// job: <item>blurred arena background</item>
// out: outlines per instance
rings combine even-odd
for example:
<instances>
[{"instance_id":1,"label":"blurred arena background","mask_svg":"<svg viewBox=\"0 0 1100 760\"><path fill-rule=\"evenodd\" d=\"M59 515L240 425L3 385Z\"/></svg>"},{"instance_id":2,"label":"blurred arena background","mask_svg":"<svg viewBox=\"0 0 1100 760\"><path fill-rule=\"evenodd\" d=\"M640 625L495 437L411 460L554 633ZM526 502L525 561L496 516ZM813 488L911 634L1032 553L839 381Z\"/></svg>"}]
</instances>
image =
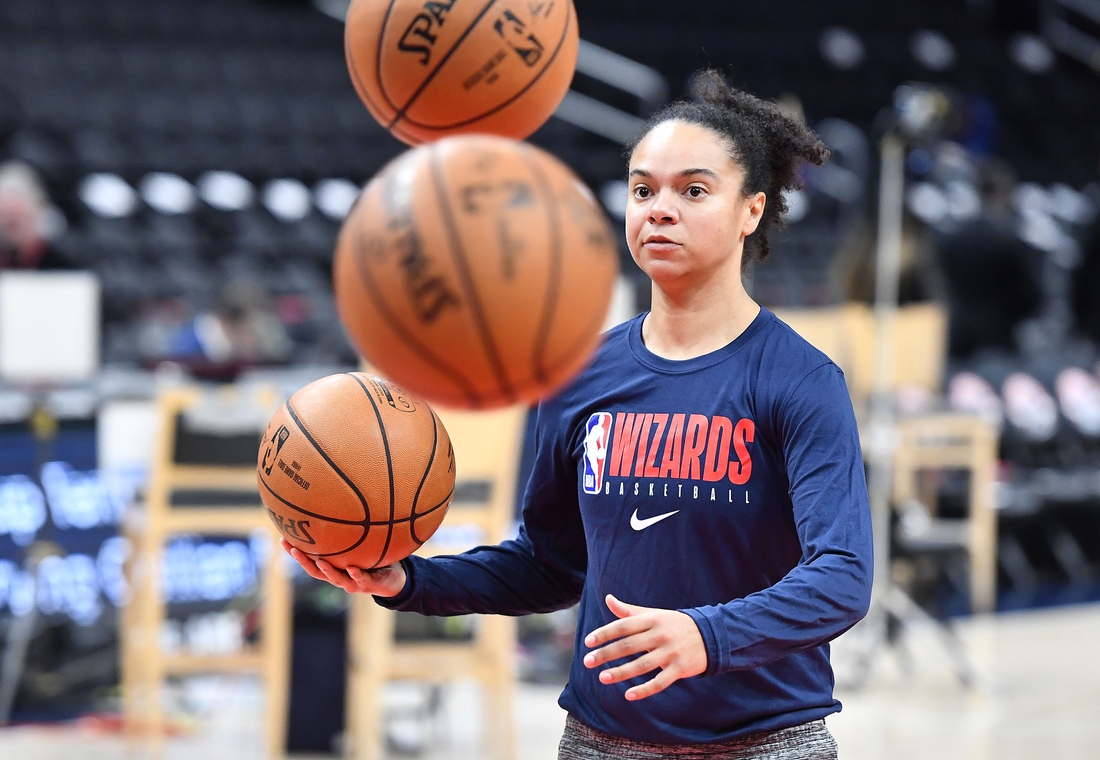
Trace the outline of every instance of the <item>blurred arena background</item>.
<instances>
[{"instance_id":1,"label":"blurred arena background","mask_svg":"<svg viewBox=\"0 0 1100 760\"><path fill-rule=\"evenodd\" d=\"M915 486L892 491L891 577L906 603L890 606L881 637L855 629L835 647L842 712L830 722L845 758L1093 758L1100 738L1100 381L1100 3L1095 0L922 0L913 3L582 0L577 7L583 43L573 88L551 120L529 139L568 163L594 191L619 229L625 204L624 147L652 110L685 93L694 71L715 65L742 88L777 101L815 128L834 152L830 163L809 168L769 260L747 274L751 294L825 349L846 370L861 421L869 414L868 322L874 300L881 139L893 125L936 123L906 144L898 346L893 395L900 451L911 451ZM341 0L0 0L0 686L0 756L108 758L134 750L122 733L122 635L135 528L126 522L150 492L161 398L172 389L200 387L204 400L179 415L173 442L176 463L254 467L257 436L277 400L318 377L358 366L334 308L330 270L337 231L364 182L404 148L367 114L345 67ZM269 533L186 533L170 538L161 556L166 617L154 638L162 652L212 657L246 651L260 636ZM347 603L344 593L294 573L286 732L290 754L333 755L345 748ZM165 701L168 756L263 757L264 696L255 678L216 673L173 676ZM462 679L444 687L403 682L386 689L383 732L389 756L478 757L478 691ZM553 758L564 717L554 703L572 654L573 618L566 612L518 621L516 725L518 757ZM986 481L955 461L906 448L905 423L944 417L974 421L996 440ZM397 616L398 641L467 641L479 622ZM649 285L620 241L623 272L609 319L621 320L647 308ZM511 454L521 486L532 455L530 437L520 436ZM448 539L475 543L481 536L455 527Z\"/></svg>"}]
</instances>

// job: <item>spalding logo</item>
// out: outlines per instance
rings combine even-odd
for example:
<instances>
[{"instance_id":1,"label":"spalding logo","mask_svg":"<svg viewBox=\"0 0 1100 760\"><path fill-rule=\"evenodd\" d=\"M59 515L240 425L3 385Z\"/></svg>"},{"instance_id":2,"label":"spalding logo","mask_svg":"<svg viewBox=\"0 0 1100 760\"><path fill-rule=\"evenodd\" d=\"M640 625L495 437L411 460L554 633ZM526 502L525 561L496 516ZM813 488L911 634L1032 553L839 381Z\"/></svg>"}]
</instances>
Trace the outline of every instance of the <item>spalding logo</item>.
<instances>
[{"instance_id":1,"label":"spalding logo","mask_svg":"<svg viewBox=\"0 0 1100 760\"><path fill-rule=\"evenodd\" d=\"M423 10L415 16L406 29L397 45L401 51L420 55L420 65L427 65L430 61L433 48L438 38L438 28L443 26L447 15L458 0L437 0L423 3Z\"/></svg>"},{"instance_id":2,"label":"spalding logo","mask_svg":"<svg viewBox=\"0 0 1100 760\"><path fill-rule=\"evenodd\" d=\"M374 378L367 378L375 390L375 396L380 402L384 402L397 411L409 413L416 411L417 407L416 401L407 395L403 389L391 383L384 383Z\"/></svg>"}]
</instances>

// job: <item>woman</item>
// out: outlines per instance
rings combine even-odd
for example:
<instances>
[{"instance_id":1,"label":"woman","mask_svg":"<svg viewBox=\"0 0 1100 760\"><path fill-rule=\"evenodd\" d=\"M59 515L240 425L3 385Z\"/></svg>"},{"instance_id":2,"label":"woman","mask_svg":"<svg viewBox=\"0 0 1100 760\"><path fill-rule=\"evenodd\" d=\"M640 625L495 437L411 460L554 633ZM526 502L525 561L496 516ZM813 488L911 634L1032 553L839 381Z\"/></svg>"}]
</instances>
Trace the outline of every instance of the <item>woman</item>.
<instances>
[{"instance_id":1,"label":"woman","mask_svg":"<svg viewBox=\"0 0 1100 760\"><path fill-rule=\"evenodd\" d=\"M770 104L729 88L719 73L707 72L696 87L697 102L673 104L655 117L630 156L626 233L632 256L652 280L652 311L609 332L591 367L539 409L536 462L525 497L519 538L452 557L412 558L376 571L340 570L283 546L314 576L353 591L373 593L384 606L435 615L490 613L515 615L559 609L580 601L576 655L560 704L570 713L558 753L561 760L668 757L835 758L836 749L822 719L837 709L827 643L864 616L869 600L872 560L869 510L856 424L839 368L749 298L740 278L744 265L768 254L767 235L784 213L782 190L796 186L801 161L822 162L827 151L812 133Z\"/></svg>"}]
</instances>

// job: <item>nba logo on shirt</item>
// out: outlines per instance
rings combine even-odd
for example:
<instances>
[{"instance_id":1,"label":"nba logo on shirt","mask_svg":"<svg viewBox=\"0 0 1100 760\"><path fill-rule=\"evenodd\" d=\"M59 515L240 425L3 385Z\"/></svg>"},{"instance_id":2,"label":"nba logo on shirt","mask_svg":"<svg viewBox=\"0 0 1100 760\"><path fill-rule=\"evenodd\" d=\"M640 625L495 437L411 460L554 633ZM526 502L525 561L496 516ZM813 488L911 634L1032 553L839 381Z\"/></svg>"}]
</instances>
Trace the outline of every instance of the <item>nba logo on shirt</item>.
<instances>
[{"instance_id":1,"label":"nba logo on shirt","mask_svg":"<svg viewBox=\"0 0 1100 760\"><path fill-rule=\"evenodd\" d=\"M611 413L601 412L590 415L586 425L584 443L584 457L583 488L584 492L590 494L600 493L603 483L604 463L605 462L612 423Z\"/></svg>"}]
</instances>

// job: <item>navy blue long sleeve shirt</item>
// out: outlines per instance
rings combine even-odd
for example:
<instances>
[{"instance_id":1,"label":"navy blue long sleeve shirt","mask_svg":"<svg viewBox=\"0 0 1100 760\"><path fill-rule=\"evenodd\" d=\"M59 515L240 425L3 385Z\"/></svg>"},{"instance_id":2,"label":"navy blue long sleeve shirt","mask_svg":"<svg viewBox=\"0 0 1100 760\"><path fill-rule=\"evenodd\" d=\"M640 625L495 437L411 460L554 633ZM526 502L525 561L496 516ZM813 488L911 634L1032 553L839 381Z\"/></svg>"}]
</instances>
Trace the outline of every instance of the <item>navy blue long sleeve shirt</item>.
<instances>
[{"instance_id":1,"label":"navy blue long sleeve shirt","mask_svg":"<svg viewBox=\"0 0 1100 760\"><path fill-rule=\"evenodd\" d=\"M647 350L640 335L643 315L609 332L591 365L566 388L540 406L536 434L536 460L525 494L518 538L450 557L404 559L408 580L399 596L378 601L386 606L433 615L484 613L517 615L561 609L579 601L576 654L560 705L584 723L612 735L661 744L711 743L804 723L838 711L827 643L867 614L873 567L870 512L856 424L841 370L764 308L744 333L720 350L682 362L662 358ZM628 702L623 693L655 674L605 686L582 662L585 635L615 619L603 601L608 592L633 605L682 610L698 624L709 662L704 675L680 680L651 698Z\"/></svg>"}]
</instances>

